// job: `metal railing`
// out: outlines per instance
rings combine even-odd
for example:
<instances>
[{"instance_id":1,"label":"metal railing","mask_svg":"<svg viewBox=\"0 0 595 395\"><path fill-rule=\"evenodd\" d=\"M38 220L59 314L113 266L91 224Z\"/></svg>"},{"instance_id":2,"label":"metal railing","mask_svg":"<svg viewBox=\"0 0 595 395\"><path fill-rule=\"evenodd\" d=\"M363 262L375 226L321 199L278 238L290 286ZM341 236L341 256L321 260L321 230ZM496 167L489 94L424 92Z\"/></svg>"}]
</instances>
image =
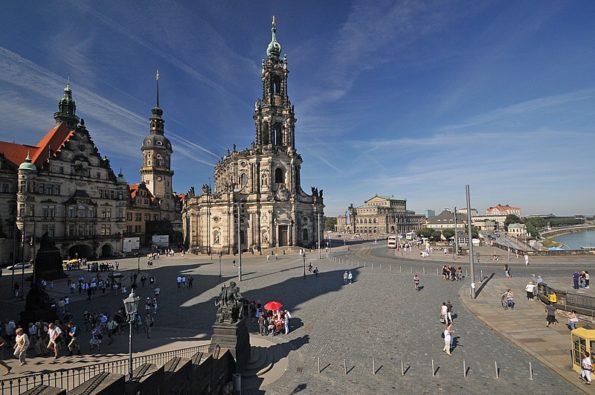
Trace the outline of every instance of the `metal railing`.
<instances>
[{"instance_id":1,"label":"metal railing","mask_svg":"<svg viewBox=\"0 0 595 395\"><path fill-rule=\"evenodd\" d=\"M595 297L575 293L553 288L544 283L540 283L538 286L538 296L544 301L548 300L548 295L555 293L557 299L555 304L556 308L567 311L575 310L578 313L584 316L590 317L592 322L595 320Z\"/></svg>"},{"instance_id":2,"label":"metal railing","mask_svg":"<svg viewBox=\"0 0 595 395\"><path fill-rule=\"evenodd\" d=\"M20 394L41 384L68 390L72 390L93 377L102 372L106 372L127 375L128 371L128 357L123 359L88 365L66 369L61 369L53 371L47 371L8 379L0 380L0 393L3 395L15 395ZM189 359L198 352L208 353L209 344L186 348L138 356L133 357L133 370L144 364L153 364L159 367L164 365L166 362L175 357L187 358Z\"/></svg>"}]
</instances>

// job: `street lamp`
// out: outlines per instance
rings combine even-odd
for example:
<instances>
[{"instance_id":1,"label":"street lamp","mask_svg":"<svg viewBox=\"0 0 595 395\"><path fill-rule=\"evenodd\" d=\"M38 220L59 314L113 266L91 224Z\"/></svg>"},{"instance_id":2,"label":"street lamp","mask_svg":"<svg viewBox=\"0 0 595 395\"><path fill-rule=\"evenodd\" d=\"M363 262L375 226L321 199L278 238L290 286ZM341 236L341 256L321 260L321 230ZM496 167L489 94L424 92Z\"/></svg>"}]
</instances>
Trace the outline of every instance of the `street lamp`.
<instances>
[{"instance_id":1,"label":"street lamp","mask_svg":"<svg viewBox=\"0 0 595 395\"><path fill-rule=\"evenodd\" d=\"M134 289L132 289L130 295L125 299L123 301L129 324L129 361L128 372L129 380L132 380L133 376L132 351L132 324L135 318L138 308L140 298L134 293Z\"/></svg>"},{"instance_id":2,"label":"street lamp","mask_svg":"<svg viewBox=\"0 0 595 395\"><path fill-rule=\"evenodd\" d=\"M219 257L219 276L221 279L222 275L222 268L221 263L222 255L222 251L220 251L218 255Z\"/></svg>"},{"instance_id":3,"label":"street lamp","mask_svg":"<svg viewBox=\"0 0 595 395\"><path fill-rule=\"evenodd\" d=\"M306 266L305 262L306 260L306 256L305 251L302 255L303 259L303 278L305 281L306 277Z\"/></svg>"},{"instance_id":4,"label":"street lamp","mask_svg":"<svg viewBox=\"0 0 595 395\"><path fill-rule=\"evenodd\" d=\"M320 213L317 213L317 232L318 242L317 240L318 245L319 255L319 259L323 258L322 257L321 254L321 250L320 231Z\"/></svg>"},{"instance_id":5,"label":"street lamp","mask_svg":"<svg viewBox=\"0 0 595 395\"><path fill-rule=\"evenodd\" d=\"M238 227L237 225L238 243L239 262L238 269L238 279L241 283L242 279L242 260L241 239L241 225L240 208L240 204L238 201L237 211L237 215Z\"/></svg>"}]
</instances>

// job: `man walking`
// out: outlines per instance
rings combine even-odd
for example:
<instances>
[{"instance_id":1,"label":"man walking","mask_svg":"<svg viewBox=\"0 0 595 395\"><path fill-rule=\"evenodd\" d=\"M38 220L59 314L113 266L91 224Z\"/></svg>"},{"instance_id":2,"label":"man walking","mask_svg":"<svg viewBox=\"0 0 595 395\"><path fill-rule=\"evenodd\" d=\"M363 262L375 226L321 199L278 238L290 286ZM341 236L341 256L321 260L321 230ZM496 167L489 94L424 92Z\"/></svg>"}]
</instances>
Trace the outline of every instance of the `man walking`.
<instances>
[{"instance_id":1,"label":"man walking","mask_svg":"<svg viewBox=\"0 0 595 395\"><path fill-rule=\"evenodd\" d=\"M585 380L585 384L589 385L591 384L592 376L592 364L591 357L587 351L582 352L581 369L581 376L579 377L581 380Z\"/></svg>"},{"instance_id":2,"label":"man walking","mask_svg":"<svg viewBox=\"0 0 595 395\"><path fill-rule=\"evenodd\" d=\"M49 341L48 345L48 349L53 350L55 360L59 357L59 344L61 340L62 331L58 326L53 323L49 323L48 330Z\"/></svg>"},{"instance_id":3,"label":"man walking","mask_svg":"<svg viewBox=\"0 0 595 395\"><path fill-rule=\"evenodd\" d=\"M72 322L72 321L68 323L68 328L69 328L68 332L69 340L68 346L67 346L69 350L69 355L78 354L80 354L80 347L77 340L80 334L80 330L78 326L76 325Z\"/></svg>"}]
</instances>

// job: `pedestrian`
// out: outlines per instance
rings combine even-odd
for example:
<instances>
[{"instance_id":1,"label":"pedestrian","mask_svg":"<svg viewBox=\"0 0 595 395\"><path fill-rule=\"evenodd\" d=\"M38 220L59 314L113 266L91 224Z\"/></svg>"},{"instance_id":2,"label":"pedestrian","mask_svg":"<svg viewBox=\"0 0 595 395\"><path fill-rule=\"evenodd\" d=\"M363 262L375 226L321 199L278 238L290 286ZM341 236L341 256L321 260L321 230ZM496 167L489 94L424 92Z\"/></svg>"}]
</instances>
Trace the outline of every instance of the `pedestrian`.
<instances>
[{"instance_id":1,"label":"pedestrian","mask_svg":"<svg viewBox=\"0 0 595 395\"><path fill-rule=\"evenodd\" d=\"M267 330L267 325L266 318L264 314L260 314L259 318L258 316L259 332L261 336L266 336L268 335Z\"/></svg>"},{"instance_id":2,"label":"pedestrian","mask_svg":"<svg viewBox=\"0 0 595 395\"><path fill-rule=\"evenodd\" d=\"M3 348L8 344L7 340L2 337L0 337L0 365L2 365L6 370L6 374L7 376L10 372L12 368L2 360L3 352Z\"/></svg>"},{"instance_id":3,"label":"pedestrian","mask_svg":"<svg viewBox=\"0 0 595 395\"><path fill-rule=\"evenodd\" d=\"M288 310L285 310L284 313L284 320L283 320L285 332L286 336L289 332L289 324L291 317L291 315Z\"/></svg>"},{"instance_id":4,"label":"pedestrian","mask_svg":"<svg viewBox=\"0 0 595 395\"><path fill-rule=\"evenodd\" d=\"M575 310L572 310L570 314L569 312L567 325L570 330L573 330L577 328L578 320L577 314Z\"/></svg>"},{"instance_id":5,"label":"pedestrian","mask_svg":"<svg viewBox=\"0 0 595 395\"><path fill-rule=\"evenodd\" d=\"M443 324L447 324L447 320L448 308L445 302L443 302L441 307L440 310L440 322Z\"/></svg>"},{"instance_id":6,"label":"pedestrian","mask_svg":"<svg viewBox=\"0 0 595 395\"><path fill-rule=\"evenodd\" d=\"M70 355L76 354L80 354L80 347L78 342L78 338L80 335L80 328L71 321L68 324L68 332L69 342L67 346Z\"/></svg>"},{"instance_id":7,"label":"pedestrian","mask_svg":"<svg viewBox=\"0 0 595 395\"><path fill-rule=\"evenodd\" d=\"M506 278L510 278L512 277L511 275L510 268L508 264L505 264L505 272Z\"/></svg>"},{"instance_id":8,"label":"pedestrian","mask_svg":"<svg viewBox=\"0 0 595 395\"><path fill-rule=\"evenodd\" d=\"M353 275L351 271L349 271L348 274L348 280L349 284L352 284L353 280Z\"/></svg>"},{"instance_id":9,"label":"pedestrian","mask_svg":"<svg viewBox=\"0 0 595 395\"><path fill-rule=\"evenodd\" d=\"M587 271L585 271L585 288L588 289L589 289L589 285L590 279L589 272Z\"/></svg>"},{"instance_id":10,"label":"pedestrian","mask_svg":"<svg viewBox=\"0 0 595 395\"><path fill-rule=\"evenodd\" d=\"M348 273L346 270L343 275L344 284L347 284L348 280Z\"/></svg>"},{"instance_id":11,"label":"pedestrian","mask_svg":"<svg viewBox=\"0 0 595 395\"><path fill-rule=\"evenodd\" d=\"M585 381L585 384L589 385L591 384L592 376L592 362L590 354L586 351L582 351L581 372L581 376L578 378Z\"/></svg>"},{"instance_id":12,"label":"pedestrian","mask_svg":"<svg viewBox=\"0 0 595 395\"><path fill-rule=\"evenodd\" d=\"M317 265L314 270L315 277L319 277L318 276L319 271Z\"/></svg>"},{"instance_id":13,"label":"pedestrian","mask_svg":"<svg viewBox=\"0 0 595 395\"><path fill-rule=\"evenodd\" d=\"M529 263L529 258L528 254L525 253L524 256L524 260L526 267Z\"/></svg>"},{"instance_id":14,"label":"pedestrian","mask_svg":"<svg viewBox=\"0 0 595 395\"><path fill-rule=\"evenodd\" d=\"M160 289L161 288L157 287L154 290L154 294L156 298L158 298L160 294Z\"/></svg>"},{"instance_id":15,"label":"pedestrian","mask_svg":"<svg viewBox=\"0 0 595 395\"><path fill-rule=\"evenodd\" d=\"M193 284L193 280L194 280L192 276L189 276L188 279L188 284L189 288L192 288Z\"/></svg>"},{"instance_id":16,"label":"pedestrian","mask_svg":"<svg viewBox=\"0 0 595 395\"><path fill-rule=\"evenodd\" d=\"M60 345L62 333L61 329L53 323L49 323L48 330L49 340L47 348L53 351L54 355L54 359L57 359L59 357Z\"/></svg>"},{"instance_id":17,"label":"pedestrian","mask_svg":"<svg viewBox=\"0 0 595 395\"><path fill-rule=\"evenodd\" d=\"M143 288L145 285L146 280L146 276L143 274L141 277L141 284Z\"/></svg>"},{"instance_id":18,"label":"pedestrian","mask_svg":"<svg viewBox=\"0 0 595 395\"><path fill-rule=\"evenodd\" d=\"M546 310L547 314L546 319L547 322L546 327L549 327L551 323L552 324L556 325L558 321L557 320L555 316L556 312L556 308L555 305L550 302L547 303Z\"/></svg>"},{"instance_id":19,"label":"pedestrian","mask_svg":"<svg viewBox=\"0 0 595 395\"><path fill-rule=\"evenodd\" d=\"M21 366L26 364L26 352L30 345L28 336L21 327L16 329L16 335L14 349L14 356L18 358Z\"/></svg>"},{"instance_id":20,"label":"pedestrian","mask_svg":"<svg viewBox=\"0 0 595 395\"><path fill-rule=\"evenodd\" d=\"M578 270L573 273L573 288L575 289L579 289L579 282L580 274Z\"/></svg>"},{"instance_id":21,"label":"pedestrian","mask_svg":"<svg viewBox=\"0 0 595 395\"><path fill-rule=\"evenodd\" d=\"M452 324L453 320L452 318L453 306L450 300L447 300L446 307L447 305L447 322L448 324Z\"/></svg>"},{"instance_id":22,"label":"pedestrian","mask_svg":"<svg viewBox=\"0 0 595 395\"><path fill-rule=\"evenodd\" d=\"M443 351L447 353L450 357L451 353L452 343L452 335L454 331L452 323L450 323L445 327L443 335L444 339L444 346Z\"/></svg>"},{"instance_id":23,"label":"pedestrian","mask_svg":"<svg viewBox=\"0 0 595 395\"><path fill-rule=\"evenodd\" d=\"M535 284L531 281L527 284L526 289L526 296L528 301L533 301L534 299Z\"/></svg>"},{"instance_id":24,"label":"pedestrian","mask_svg":"<svg viewBox=\"0 0 595 395\"><path fill-rule=\"evenodd\" d=\"M419 291L419 288L420 280L419 276L416 272L413 279L414 281L415 290L418 291Z\"/></svg>"}]
</instances>

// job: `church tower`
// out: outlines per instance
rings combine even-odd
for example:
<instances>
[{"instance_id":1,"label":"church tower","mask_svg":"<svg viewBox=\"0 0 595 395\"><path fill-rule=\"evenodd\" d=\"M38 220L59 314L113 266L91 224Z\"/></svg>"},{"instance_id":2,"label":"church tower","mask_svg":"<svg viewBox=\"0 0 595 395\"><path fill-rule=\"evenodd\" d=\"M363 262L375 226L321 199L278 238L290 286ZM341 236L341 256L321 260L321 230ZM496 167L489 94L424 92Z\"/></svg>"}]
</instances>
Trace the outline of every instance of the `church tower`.
<instances>
[{"instance_id":1,"label":"church tower","mask_svg":"<svg viewBox=\"0 0 595 395\"><path fill-rule=\"evenodd\" d=\"M277 147L289 154L295 151L294 129L296 120L293 107L288 96L288 86L287 82L289 74L287 56L280 58L281 46L276 37L276 23L273 17L271 32L272 37L267 49L267 58L262 61L261 79L262 83L262 98L257 101L255 105L254 117L256 129L256 139L255 144L257 148L270 147Z\"/></svg>"},{"instance_id":2,"label":"church tower","mask_svg":"<svg viewBox=\"0 0 595 395\"><path fill-rule=\"evenodd\" d=\"M158 71L156 75L157 93L157 98L156 105L152 110L152 114L149 120L150 129L149 134L144 140L141 149L143 156L143 165L140 171L142 181L153 195L153 196L162 200L164 204L169 204L173 192L172 179L174 173L171 169L171 155L173 151L171 143L164 134L164 121L162 117L164 111L160 108L159 101L159 74ZM166 210L173 209L173 207L162 207L161 208Z\"/></svg>"}]
</instances>

